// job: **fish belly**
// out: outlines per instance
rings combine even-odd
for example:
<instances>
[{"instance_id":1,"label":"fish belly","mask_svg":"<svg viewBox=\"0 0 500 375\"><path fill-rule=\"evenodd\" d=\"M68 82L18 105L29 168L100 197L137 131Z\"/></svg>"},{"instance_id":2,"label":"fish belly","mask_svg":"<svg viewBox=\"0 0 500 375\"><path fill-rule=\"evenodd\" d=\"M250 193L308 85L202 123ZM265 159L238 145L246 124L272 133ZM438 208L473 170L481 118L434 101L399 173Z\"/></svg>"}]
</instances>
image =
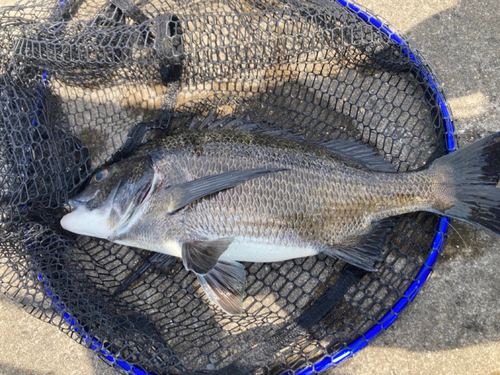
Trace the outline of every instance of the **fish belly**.
<instances>
[{"instance_id":1,"label":"fish belly","mask_svg":"<svg viewBox=\"0 0 500 375\"><path fill-rule=\"evenodd\" d=\"M181 243L173 239L165 239L164 241L154 242L129 239L125 240L118 240L112 241L118 244L143 249L160 253L177 257L182 258L182 247Z\"/></svg>"},{"instance_id":2,"label":"fish belly","mask_svg":"<svg viewBox=\"0 0 500 375\"><path fill-rule=\"evenodd\" d=\"M261 263L274 262L278 262L292 259L317 255L320 251L310 246L299 245L295 246L275 244L267 242L262 239L243 237L235 237L233 241L226 251L221 255L220 260L226 260ZM172 239L168 239L160 243L151 244L146 241L134 241L130 240L122 241L114 241L122 245L141 248L181 258L181 243ZM214 239L221 238L217 236L209 236Z\"/></svg>"},{"instance_id":3,"label":"fish belly","mask_svg":"<svg viewBox=\"0 0 500 375\"><path fill-rule=\"evenodd\" d=\"M278 262L292 259L316 255L320 252L315 248L309 246L299 245L295 246L287 245L283 245L267 242L261 239L244 237L235 237L233 241L226 251L220 257L221 260L231 260L247 262L267 263L268 262Z\"/></svg>"}]
</instances>

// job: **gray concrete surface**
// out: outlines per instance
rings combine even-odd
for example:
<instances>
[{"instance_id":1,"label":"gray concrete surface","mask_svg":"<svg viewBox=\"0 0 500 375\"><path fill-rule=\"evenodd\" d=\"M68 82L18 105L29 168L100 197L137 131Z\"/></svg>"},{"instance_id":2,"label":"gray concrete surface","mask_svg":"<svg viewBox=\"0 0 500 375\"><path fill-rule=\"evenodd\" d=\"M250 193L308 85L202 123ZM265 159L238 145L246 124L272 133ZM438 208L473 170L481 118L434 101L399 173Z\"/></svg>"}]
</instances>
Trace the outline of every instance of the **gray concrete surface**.
<instances>
[{"instance_id":1,"label":"gray concrete surface","mask_svg":"<svg viewBox=\"0 0 500 375\"><path fill-rule=\"evenodd\" d=\"M453 233L436 267L434 273L414 303L410 305L394 325L354 358L330 373L339 375L392 374L430 375L441 374L467 375L472 374L500 375L500 277L497 270L500 266L500 241L492 235L459 223L453 223L462 238ZM500 75L500 3L496 0L359 0L360 3L383 17L408 36L423 53L434 68L444 87L456 119L455 123L461 145L500 129L500 101L499 97ZM78 345L57 329L32 317L0 295L0 375L30 375L55 374L110 375L116 373L94 357L93 352Z\"/></svg>"}]
</instances>

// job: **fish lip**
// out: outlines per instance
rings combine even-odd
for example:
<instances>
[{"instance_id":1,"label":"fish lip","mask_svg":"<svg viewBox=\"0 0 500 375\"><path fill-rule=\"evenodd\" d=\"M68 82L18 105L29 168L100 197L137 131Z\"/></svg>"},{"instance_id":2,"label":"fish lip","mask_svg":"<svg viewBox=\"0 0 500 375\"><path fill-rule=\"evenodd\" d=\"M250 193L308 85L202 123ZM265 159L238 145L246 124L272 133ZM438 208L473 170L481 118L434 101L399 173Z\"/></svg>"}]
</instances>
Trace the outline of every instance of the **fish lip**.
<instances>
[{"instance_id":1,"label":"fish lip","mask_svg":"<svg viewBox=\"0 0 500 375\"><path fill-rule=\"evenodd\" d=\"M67 203L71 208L73 210L77 209L77 208L85 203L85 202L75 199L69 199Z\"/></svg>"},{"instance_id":2,"label":"fish lip","mask_svg":"<svg viewBox=\"0 0 500 375\"><path fill-rule=\"evenodd\" d=\"M70 199L67 203L63 204L63 207L66 212L70 213L74 211L78 208L75 203L75 202Z\"/></svg>"},{"instance_id":3,"label":"fish lip","mask_svg":"<svg viewBox=\"0 0 500 375\"><path fill-rule=\"evenodd\" d=\"M100 190L96 190L91 196L85 197L81 197L79 196L83 194L80 194L68 200L68 205L69 205L76 209L77 208L89 202L96 197Z\"/></svg>"},{"instance_id":4,"label":"fish lip","mask_svg":"<svg viewBox=\"0 0 500 375\"><path fill-rule=\"evenodd\" d=\"M88 210L85 206L81 206L76 209L68 213L61 218L60 223L61 227L65 230L80 235L107 239L111 231L107 223L107 219L98 212L93 212L96 210Z\"/></svg>"}]
</instances>

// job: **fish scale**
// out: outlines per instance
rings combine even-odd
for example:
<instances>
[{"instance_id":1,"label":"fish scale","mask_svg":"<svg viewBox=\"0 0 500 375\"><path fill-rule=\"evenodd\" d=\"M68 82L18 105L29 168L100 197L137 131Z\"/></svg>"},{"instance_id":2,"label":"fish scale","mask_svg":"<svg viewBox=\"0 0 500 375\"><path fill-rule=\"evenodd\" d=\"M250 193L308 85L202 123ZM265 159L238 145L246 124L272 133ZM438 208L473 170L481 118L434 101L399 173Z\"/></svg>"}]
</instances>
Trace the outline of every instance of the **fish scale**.
<instances>
[{"instance_id":1,"label":"fish scale","mask_svg":"<svg viewBox=\"0 0 500 375\"><path fill-rule=\"evenodd\" d=\"M318 250L334 246L342 246L344 240L368 231L371 227L372 217L382 218L376 207L384 207L385 217L415 210L414 197L423 196L427 197L424 203L428 209L434 200L426 187L431 185L432 175L422 176L417 173L398 174L377 172L364 170L358 166L346 166L343 160L318 147L305 149L303 145L291 142L273 144L271 137L234 132L214 132L208 133L189 134L168 138L155 149L144 147L149 152L157 153L157 168L161 173L164 166L177 166L178 175L165 177L165 183L170 185L178 182L210 175L215 175L231 170L285 167L291 170L265 176L245 182L234 188L200 200L185 208L184 214L185 225L190 229L183 234L194 238L235 236L245 238L263 237L270 243L297 247L315 245ZM152 215L156 215L155 208L160 207L163 198L160 193L152 202ZM238 217L241 225L234 225L233 217ZM313 220L316 214L322 220ZM291 234L283 237L283 232Z\"/></svg>"}]
</instances>

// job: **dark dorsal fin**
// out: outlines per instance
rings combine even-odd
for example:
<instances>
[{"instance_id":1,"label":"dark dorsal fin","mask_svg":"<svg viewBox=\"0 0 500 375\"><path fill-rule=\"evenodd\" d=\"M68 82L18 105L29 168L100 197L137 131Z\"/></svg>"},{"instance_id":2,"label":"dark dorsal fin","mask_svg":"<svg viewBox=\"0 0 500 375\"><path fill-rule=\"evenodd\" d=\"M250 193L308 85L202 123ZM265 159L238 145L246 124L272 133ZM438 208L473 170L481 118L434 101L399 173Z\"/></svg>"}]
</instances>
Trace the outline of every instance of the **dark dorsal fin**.
<instances>
[{"instance_id":1,"label":"dark dorsal fin","mask_svg":"<svg viewBox=\"0 0 500 375\"><path fill-rule=\"evenodd\" d=\"M230 130L263 134L273 136L280 137L299 142L314 144L325 148L338 157L344 158L349 162L356 165L370 170L384 172L396 172L396 166L379 156L373 148L365 144L350 140L332 140L325 142L316 142L306 140L302 134L293 134L290 130L284 129L273 129L262 123L257 123L252 121L249 115L240 116L236 118L230 115L217 119L215 113L212 112L201 121L193 119L189 127L191 131Z\"/></svg>"},{"instance_id":2,"label":"dark dorsal fin","mask_svg":"<svg viewBox=\"0 0 500 375\"><path fill-rule=\"evenodd\" d=\"M396 166L381 157L370 147L364 144L349 140L333 140L317 144L322 146L339 155L350 159L354 162L361 162L366 168L374 171L387 172L396 172L397 170Z\"/></svg>"},{"instance_id":3,"label":"dark dorsal fin","mask_svg":"<svg viewBox=\"0 0 500 375\"><path fill-rule=\"evenodd\" d=\"M166 189L170 199L167 207L170 214L175 212L189 204L205 196L219 192L236 186L246 181L260 177L268 174L288 170L284 168L276 168L272 169L260 168L259 169L241 170L229 171L216 175L206 176L192 181L170 186Z\"/></svg>"}]
</instances>

